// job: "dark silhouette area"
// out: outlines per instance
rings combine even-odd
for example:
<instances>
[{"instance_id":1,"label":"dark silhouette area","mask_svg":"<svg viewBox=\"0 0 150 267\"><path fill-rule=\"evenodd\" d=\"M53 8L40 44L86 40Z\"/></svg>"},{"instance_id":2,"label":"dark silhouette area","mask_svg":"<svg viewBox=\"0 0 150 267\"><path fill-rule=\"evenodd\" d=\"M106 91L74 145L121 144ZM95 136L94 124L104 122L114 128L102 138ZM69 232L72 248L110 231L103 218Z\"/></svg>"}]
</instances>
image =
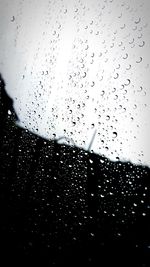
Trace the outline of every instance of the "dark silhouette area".
<instances>
[{"instance_id":1,"label":"dark silhouette area","mask_svg":"<svg viewBox=\"0 0 150 267\"><path fill-rule=\"evenodd\" d=\"M13 102L6 93L4 80L0 76L0 216L0 243L1 247L0 266L7 266L79 266L115 266L150 267L150 223L149 219L150 203L150 168L143 166L134 165L129 162L113 162L104 157L93 154L78 148L58 144L54 141L48 141L26 130L19 127L15 124L17 117L13 108Z\"/></svg>"}]
</instances>

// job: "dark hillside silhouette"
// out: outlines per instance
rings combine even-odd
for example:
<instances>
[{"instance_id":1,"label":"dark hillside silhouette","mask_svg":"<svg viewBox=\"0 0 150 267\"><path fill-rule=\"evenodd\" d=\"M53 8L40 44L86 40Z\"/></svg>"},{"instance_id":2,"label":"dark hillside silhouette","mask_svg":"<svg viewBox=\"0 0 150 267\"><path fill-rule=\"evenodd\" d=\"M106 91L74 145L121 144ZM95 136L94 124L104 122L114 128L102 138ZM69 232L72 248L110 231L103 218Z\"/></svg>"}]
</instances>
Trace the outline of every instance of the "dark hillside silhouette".
<instances>
[{"instance_id":1,"label":"dark hillside silhouette","mask_svg":"<svg viewBox=\"0 0 150 267\"><path fill-rule=\"evenodd\" d=\"M0 222L1 266L63 266L87 266L150 267L150 223L149 219L150 203L150 168L143 166L134 165L129 162L113 162L106 158L71 146L57 144L53 141L48 141L26 130L19 127L15 124L17 117L13 108L13 102L6 93L4 80L0 76L0 213L1 217Z\"/></svg>"}]
</instances>

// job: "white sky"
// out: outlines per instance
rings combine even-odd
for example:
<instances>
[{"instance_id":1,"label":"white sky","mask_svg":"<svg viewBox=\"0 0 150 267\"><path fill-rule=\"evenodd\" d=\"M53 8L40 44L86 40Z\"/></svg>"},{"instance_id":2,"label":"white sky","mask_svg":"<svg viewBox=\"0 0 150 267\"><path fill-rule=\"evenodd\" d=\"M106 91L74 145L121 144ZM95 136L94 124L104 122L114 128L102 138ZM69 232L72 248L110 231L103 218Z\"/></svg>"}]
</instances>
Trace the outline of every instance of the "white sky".
<instances>
[{"instance_id":1,"label":"white sky","mask_svg":"<svg viewBox=\"0 0 150 267\"><path fill-rule=\"evenodd\" d=\"M65 137L71 139L76 146L89 149L90 144L94 153L102 154L115 161L117 156L122 160L129 160L134 163L141 163L150 166L149 138L150 134L150 125L149 121L150 111L150 23L149 19L150 9L150 2L138 0L134 1L107 0L103 1L97 0L69 0L46 1L34 0L0 0L0 71L3 75L7 85L6 89L15 102L15 108L20 119L22 127L26 127L33 132L49 139ZM65 138L60 141L65 142Z\"/></svg>"}]
</instances>

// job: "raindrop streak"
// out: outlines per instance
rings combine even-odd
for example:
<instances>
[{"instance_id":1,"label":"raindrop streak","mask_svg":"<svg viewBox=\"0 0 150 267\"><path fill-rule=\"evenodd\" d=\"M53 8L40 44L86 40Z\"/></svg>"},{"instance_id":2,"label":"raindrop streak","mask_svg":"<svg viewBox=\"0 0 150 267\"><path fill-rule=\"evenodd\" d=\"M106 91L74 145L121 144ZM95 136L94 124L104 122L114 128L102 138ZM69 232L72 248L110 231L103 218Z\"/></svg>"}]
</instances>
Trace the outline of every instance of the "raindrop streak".
<instances>
[{"instance_id":1,"label":"raindrop streak","mask_svg":"<svg viewBox=\"0 0 150 267\"><path fill-rule=\"evenodd\" d=\"M88 149L89 153L91 150L91 148L93 144L96 134L97 131L96 128L94 132L90 143Z\"/></svg>"}]
</instances>

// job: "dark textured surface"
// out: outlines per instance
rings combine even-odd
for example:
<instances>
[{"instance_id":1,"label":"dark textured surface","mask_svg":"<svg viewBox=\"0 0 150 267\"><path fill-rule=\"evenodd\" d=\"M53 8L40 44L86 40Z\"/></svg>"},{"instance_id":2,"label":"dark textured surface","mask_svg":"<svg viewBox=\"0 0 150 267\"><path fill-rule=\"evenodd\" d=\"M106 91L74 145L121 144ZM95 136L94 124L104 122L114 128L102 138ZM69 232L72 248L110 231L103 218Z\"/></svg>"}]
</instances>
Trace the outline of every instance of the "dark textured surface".
<instances>
[{"instance_id":1,"label":"dark textured surface","mask_svg":"<svg viewBox=\"0 0 150 267\"><path fill-rule=\"evenodd\" d=\"M0 209L1 218L0 222L1 266L34 266L38 265L43 266L76 266L80 264L84 266L121 266L150 267L150 229L149 225L150 195L150 168L121 162L111 162L106 158L75 148L58 144L52 141L45 140L15 125L16 116L13 110L11 99L6 94L4 89L5 85L1 77L0 88L0 99L1 103L0 112Z\"/></svg>"}]
</instances>

